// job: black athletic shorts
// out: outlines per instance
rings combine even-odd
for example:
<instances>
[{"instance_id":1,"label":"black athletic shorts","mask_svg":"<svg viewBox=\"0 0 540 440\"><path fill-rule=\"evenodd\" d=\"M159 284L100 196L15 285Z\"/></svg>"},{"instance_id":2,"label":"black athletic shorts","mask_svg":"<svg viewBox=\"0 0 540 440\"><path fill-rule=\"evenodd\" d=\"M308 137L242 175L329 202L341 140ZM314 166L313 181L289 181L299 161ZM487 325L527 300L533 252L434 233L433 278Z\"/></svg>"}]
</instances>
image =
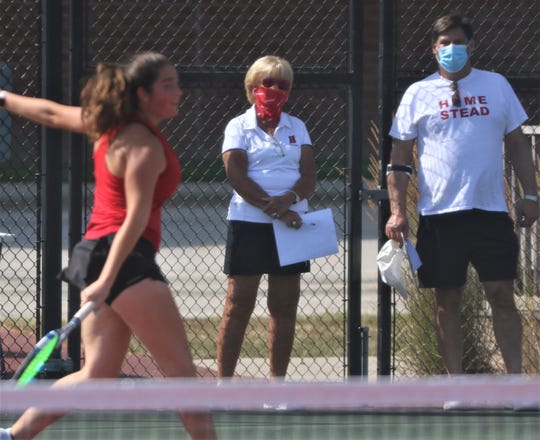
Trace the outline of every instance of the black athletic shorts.
<instances>
[{"instance_id":1,"label":"black athletic shorts","mask_svg":"<svg viewBox=\"0 0 540 440\"><path fill-rule=\"evenodd\" d=\"M114 233L96 240L82 240L74 246L68 266L59 274L59 278L82 290L98 278L106 261L114 235ZM155 261L155 254L152 244L144 238L140 238L133 249L124 262L105 302L110 305L121 292L130 286L146 278L167 282Z\"/></svg>"},{"instance_id":2,"label":"black athletic shorts","mask_svg":"<svg viewBox=\"0 0 540 440\"><path fill-rule=\"evenodd\" d=\"M280 266L279 261L272 223L259 223L240 221L228 221L228 228L227 241L224 268L224 273L228 275L257 275L262 274L283 275L287 275L310 272L310 262L307 261L284 266Z\"/></svg>"},{"instance_id":3,"label":"black athletic shorts","mask_svg":"<svg viewBox=\"0 0 540 440\"><path fill-rule=\"evenodd\" d=\"M478 273L481 282L511 280L516 278L518 261L519 245L512 220L506 212L493 212L475 209L453 213L420 217L417 239L417 249L423 265L417 270L421 287L436 288L454 288L463 286L466 282L468 266L470 262Z\"/></svg>"}]
</instances>

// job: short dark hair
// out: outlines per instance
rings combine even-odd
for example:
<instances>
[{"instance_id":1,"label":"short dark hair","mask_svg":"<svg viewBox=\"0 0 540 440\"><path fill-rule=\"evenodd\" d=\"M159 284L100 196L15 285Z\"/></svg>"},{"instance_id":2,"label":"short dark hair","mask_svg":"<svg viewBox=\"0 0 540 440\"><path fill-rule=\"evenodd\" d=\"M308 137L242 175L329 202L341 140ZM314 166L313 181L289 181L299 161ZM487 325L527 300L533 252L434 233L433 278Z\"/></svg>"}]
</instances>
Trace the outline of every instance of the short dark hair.
<instances>
[{"instance_id":1,"label":"short dark hair","mask_svg":"<svg viewBox=\"0 0 540 440\"><path fill-rule=\"evenodd\" d=\"M432 43L436 42L440 35L452 29L458 28L462 28L468 40L470 40L473 38L473 31L471 23L467 19L455 14L443 16L437 19L433 25L431 37Z\"/></svg>"}]
</instances>

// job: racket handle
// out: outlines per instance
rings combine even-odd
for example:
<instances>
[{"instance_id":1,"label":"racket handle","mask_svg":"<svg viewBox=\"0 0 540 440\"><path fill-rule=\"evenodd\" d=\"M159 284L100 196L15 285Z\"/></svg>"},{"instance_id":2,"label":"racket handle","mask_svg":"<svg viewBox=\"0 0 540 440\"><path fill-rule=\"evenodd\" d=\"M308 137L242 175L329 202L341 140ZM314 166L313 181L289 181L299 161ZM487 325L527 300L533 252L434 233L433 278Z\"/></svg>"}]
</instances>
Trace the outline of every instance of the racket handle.
<instances>
[{"instance_id":1,"label":"racket handle","mask_svg":"<svg viewBox=\"0 0 540 440\"><path fill-rule=\"evenodd\" d=\"M91 312L95 309L96 303L92 301L88 301L84 306L79 309L66 326L62 329L57 345L57 349L61 345L74 328L78 327L82 320Z\"/></svg>"},{"instance_id":2,"label":"racket handle","mask_svg":"<svg viewBox=\"0 0 540 440\"><path fill-rule=\"evenodd\" d=\"M88 301L84 306L79 309L73 317L72 320L82 320L91 312L95 309L96 305L97 304L93 301Z\"/></svg>"}]
</instances>

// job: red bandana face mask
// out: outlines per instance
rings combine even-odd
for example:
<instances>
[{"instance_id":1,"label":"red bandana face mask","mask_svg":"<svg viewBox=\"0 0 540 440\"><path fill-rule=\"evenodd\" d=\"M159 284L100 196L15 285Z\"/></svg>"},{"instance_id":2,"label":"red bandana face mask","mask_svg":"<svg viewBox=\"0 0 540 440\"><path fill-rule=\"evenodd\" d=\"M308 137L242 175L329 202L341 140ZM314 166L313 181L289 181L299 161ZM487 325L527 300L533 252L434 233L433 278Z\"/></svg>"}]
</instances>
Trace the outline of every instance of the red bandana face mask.
<instances>
[{"instance_id":1,"label":"red bandana face mask","mask_svg":"<svg viewBox=\"0 0 540 440\"><path fill-rule=\"evenodd\" d=\"M288 93L286 91L269 87L260 86L252 91L255 98L255 107L257 115L264 121L278 120L282 111L283 106L287 100Z\"/></svg>"}]
</instances>

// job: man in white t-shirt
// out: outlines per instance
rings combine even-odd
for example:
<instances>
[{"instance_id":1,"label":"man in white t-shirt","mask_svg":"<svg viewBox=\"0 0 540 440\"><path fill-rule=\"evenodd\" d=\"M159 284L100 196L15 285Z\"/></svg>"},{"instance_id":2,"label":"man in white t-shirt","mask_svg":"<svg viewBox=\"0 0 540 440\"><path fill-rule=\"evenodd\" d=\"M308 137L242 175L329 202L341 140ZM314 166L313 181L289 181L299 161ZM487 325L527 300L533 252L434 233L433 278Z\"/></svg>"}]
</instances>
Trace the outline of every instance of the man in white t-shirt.
<instances>
[{"instance_id":1,"label":"man in white t-shirt","mask_svg":"<svg viewBox=\"0 0 540 440\"><path fill-rule=\"evenodd\" d=\"M499 74L472 68L469 56L474 46L472 25L457 15L438 18L432 29L432 51L439 64L439 71L410 86L403 96L390 132L394 140L387 176L391 214L386 226L386 234L391 239L401 241L401 233L407 238L408 230L406 193L413 162L413 147L417 146L419 199L417 208L420 214L417 249L423 264L417 273L422 287L435 289L437 305L437 333L440 351L449 375L462 374L463 339L459 317L459 309L469 263L477 270L492 311L494 330L508 373L520 374L522 366L521 344L522 330L521 321L513 297L513 284L517 274L518 243L513 222L509 215L504 193L504 158L503 145L520 182L524 197L516 204L516 219L522 227L530 227L538 218L538 199L535 171L530 144L520 129L527 116L507 80Z\"/></svg>"}]
</instances>

